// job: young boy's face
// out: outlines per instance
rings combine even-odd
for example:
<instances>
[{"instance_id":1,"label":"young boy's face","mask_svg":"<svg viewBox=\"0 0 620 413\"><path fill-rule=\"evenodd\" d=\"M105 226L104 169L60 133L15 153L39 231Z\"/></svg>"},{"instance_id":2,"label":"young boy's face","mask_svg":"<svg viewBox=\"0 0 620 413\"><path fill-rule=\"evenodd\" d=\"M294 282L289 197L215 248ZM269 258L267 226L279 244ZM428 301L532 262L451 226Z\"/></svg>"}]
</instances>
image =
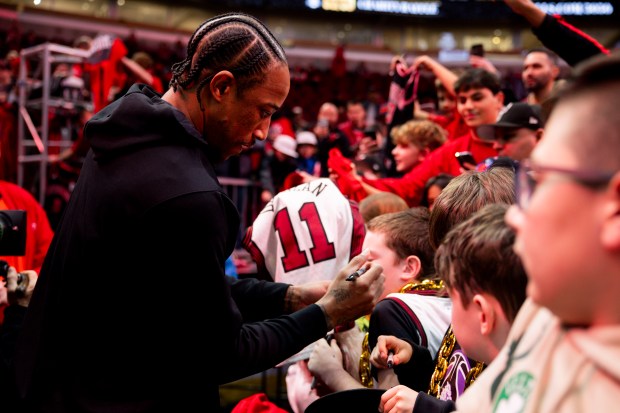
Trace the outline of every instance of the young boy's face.
<instances>
[{"instance_id":1,"label":"young boy's face","mask_svg":"<svg viewBox=\"0 0 620 413\"><path fill-rule=\"evenodd\" d=\"M498 117L499 113L503 106L503 94L500 92L494 95L490 89L484 88L470 89L466 91L461 91L457 93L457 109L467 126L471 128L475 128L483 124L490 124L495 123Z\"/></svg>"},{"instance_id":2,"label":"young boy's face","mask_svg":"<svg viewBox=\"0 0 620 413\"><path fill-rule=\"evenodd\" d=\"M398 292L403 285L408 282L408 276L405 270L406 264L405 260L400 260L394 251L388 248L386 244L386 237L385 233L368 231L365 236L362 249L369 249L368 261L374 261L378 263L382 266L385 279L384 286L384 291L380 299L385 298L389 293Z\"/></svg>"},{"instance_id":3,"label":"young boy's face","mask_svg":"<svg viewBox=\"0 0 620 413\"><path fill-rule=\"evenodd\" d=\"M427 198L428 206L429 210L432 210L435 201L441 192L442 192L443 188L438 185L431 185L428 189L427 194Z\"/></svg>"},{"instance_id":4,"label":"young boy's face","mask_svg":"<svg viewBox=\"0 0 620 413\"><path fill-rule=\"evenodd\" d=\"M419 147L411 143L398 143L392 150L392 154L394 158L395 165L398 172L407 172L421 162L422 158L422 152Z\"/></svg>"},{"instance_id":5,"label":"young boy's face","mask_svg":"<svg viewBox=\"0 0 620 413\"><path fill-rule=\"evenodd\" d=\"M297 149L301 157L305 159L311 158L313 156L317 153L317 147L314 145L304 144L300 144L302 145L298 145Z\"/></svg>"},{"instance_id":6,"label":"young boy's face","mask_svg":"<svg viewBox=\"0 0 620 413\"><path fill-rule=\"evenodd\" d=\"M489 357L484 350L486 346L484 345L485 337L480 334L479 312L475 303L469 302L466 309L463 304L462 297L456 289L448 288L447 290L452 302L452 319L451 321L454 334L464 353L470 358L484 362L489 362Z\"/></svg>"},{"instance_id":7,"label":"young boy's face","mask_svg":"<svg viewBox=\"0 0 620 413\"><path fill-rule=\"evenodd\" d=\"M445 115L453 115L453 112L456 106L456 101L454 97L450 94L445 91L437 91L437 98L438 102L439 112Z\"/></svg>"}]
</instances>

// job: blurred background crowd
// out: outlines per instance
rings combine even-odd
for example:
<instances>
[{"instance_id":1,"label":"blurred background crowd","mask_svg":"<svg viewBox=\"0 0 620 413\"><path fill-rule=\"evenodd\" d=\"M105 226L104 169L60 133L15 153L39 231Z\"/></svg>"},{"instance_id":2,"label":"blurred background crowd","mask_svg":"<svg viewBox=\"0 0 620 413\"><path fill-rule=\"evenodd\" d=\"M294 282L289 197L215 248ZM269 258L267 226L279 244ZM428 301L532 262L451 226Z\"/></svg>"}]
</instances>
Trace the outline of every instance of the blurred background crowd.
<instances>
[{"instance_id":1,"label":"blurred background crowd","mask_svg":"<svg viewBox=\"0 0 620 413\"><path fill-rule=\"evenodd\" d=\"M520 162L518 152L507 153L497 141L474 155L473 165L446 164L427 169L418 194L401 188L398 179L409 179L413 170L419 176L432 152L471 133L485 141L477 126L494 123L511 103L523 102L541 107L534 115L544 125L546 107L571 66L591 55L612 51L620 47L620 9L612 2L581 2L581 8L563 6L563 2L547 3L546 20L537 22L513 5L530 1L463 2L453 1L431 2L395 1L399 12L363 9L366 2L350 2L206 1L193 0L177 1L174 6L165 1L99 0L78 1L46 0L31 1L0 1L0 179L23 187L39 201L54 229L70 196L89 144L82 139L82 128L94 113L124 94L133 83L145 83L161 94L168 88L173 64L185 58L187 38L202 20L226 10L240 10L254 14L267 24L287 49L291 75L291 90L281 110L272 119L268 139L219 165L217 173L242 215L238 250L231 260L228 273L236 276L253 275L256 270L251 258L244 252L240 241L262 208L281 191L317 178L332 178L344 195L358 203L378 192L394 192L404 199L406 205L430 207L440 191L465 169L484 169L486 159L504 155ZM480 112L489 111L476 121L465 109L458 109L457 94L474 88L503 94L502 109L477 108ZM473 68L492 74L498 82L496 87L483 78L467 78ZM583 55L575 55L576 44L560 30L567 30L584 42Z\"/></svg>"}]
</instances>

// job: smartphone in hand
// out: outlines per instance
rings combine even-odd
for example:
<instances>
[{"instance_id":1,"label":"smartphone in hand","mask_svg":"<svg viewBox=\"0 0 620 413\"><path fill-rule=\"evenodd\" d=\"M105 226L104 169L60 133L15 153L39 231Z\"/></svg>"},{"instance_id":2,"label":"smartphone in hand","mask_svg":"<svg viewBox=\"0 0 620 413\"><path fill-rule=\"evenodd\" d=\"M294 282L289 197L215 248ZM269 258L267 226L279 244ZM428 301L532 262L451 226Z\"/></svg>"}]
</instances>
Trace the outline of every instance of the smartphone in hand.
<instances>
[{"instance_id":1,"label":"smartphone in hand","mask_svg":"<svg viewBox=\"0 0 620 413\"><path fill-rule=\"evenodd\" d=\"M464 164L469 164L475 166L477 163L474 158L470 151L466 151L455 152L455 157L456 157L460 165L465 169L471 169Z\"/></svg>"},{"instance_id":2,"label":"smartphone in hand","mask_svg":"<svg viewBox=\"0 0 620 413\"><path fill-rule=\"evenodd\" d=\"M364 137L367 137L373 140L375 140L377 139L376 130L372 129L366 129L364 132Z\"/></svg>"},{"instance_id":3,"label":"smartphone in hand","mask_svg":"<svg viewBox=\"0 0 620 413\"><path fill-rule=\"evenodd\" d=\"M470 55L476 55L474 56L484 57L485 55L484 47L483 44L475 44L471 46L470 51Z\"/></svg>"}]
</instances>

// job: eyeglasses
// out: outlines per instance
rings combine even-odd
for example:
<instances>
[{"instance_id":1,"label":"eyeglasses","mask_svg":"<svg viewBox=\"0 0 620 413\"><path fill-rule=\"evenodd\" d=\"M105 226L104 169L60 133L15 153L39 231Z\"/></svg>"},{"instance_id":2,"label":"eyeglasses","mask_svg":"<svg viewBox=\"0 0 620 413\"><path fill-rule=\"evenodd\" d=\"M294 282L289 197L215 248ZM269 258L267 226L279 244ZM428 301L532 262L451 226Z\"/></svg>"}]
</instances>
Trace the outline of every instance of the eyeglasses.
<instances>
[{"instance_id":1,"label":"eyeglasses","mask_svg":"<svg viewBox=\"0 0 620 413\"><path fill-rule=\"evenodd\" d=\"M517 169L515 177L515 188L517 204L522 210L526 209L540 179L540 174L547 172L558 173L581 185L594 189L599 189L606 186L613 177L615 173L589 170L578 170L566 168L536 165L533 165L528 158L517 165Z\"/></svg>"}]
</instances>

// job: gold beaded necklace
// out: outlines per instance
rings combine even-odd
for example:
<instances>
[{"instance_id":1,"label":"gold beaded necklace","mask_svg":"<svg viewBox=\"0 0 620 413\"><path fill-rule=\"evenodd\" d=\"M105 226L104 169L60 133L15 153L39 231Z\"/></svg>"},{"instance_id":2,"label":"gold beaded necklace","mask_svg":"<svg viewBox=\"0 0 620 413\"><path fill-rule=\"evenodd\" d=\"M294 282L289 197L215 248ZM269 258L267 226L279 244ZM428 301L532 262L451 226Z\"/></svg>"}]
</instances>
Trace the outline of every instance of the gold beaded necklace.
<instances>
[{"instance_id":1,"label":"gold beaded necklace","mask_svg":"<svg viewBox=\"0 0 620 413\"><path fill-rule=\"evenodd\" d=\"M362 344L362 351L360 356L358 372L359 372L359 378L362 385L368 388L372 388L375 384L371 375L370 354L368 343L368 333L365 333L364 338Z\"/></svg>"},{"instance_id":2,"label":"gold beaded necklace","mask_svg":"<svg viewBox=\"0 0 620 413\"><path fill-rule=\"evenodd\" d=\"M361 384L368 388L372 388L374 384L371 372L371 367L370 358L371 352L368 345L368 333L366 333L362 343L362 351L360 356L358 372ZM438 291L443 289L443 282L439 280L426 279L420 282L413 282L405 284L399 291L401 293L405 293L411 291L416 291L431 290Z\"/></svg>"},{"instance_id":3,"label":"gold beaded necklace","mask_svg":"<svg viewBox=\"0 0 620 413\"><path fill-rule=\"evenodd\" d=\"M428 394L440 398L440 385L447 371L449 359L455 345L456 341L451 324L443 339L437 356L437 360L433 374L429 386ZM485 364L476 361L476 365L470 369L466 376L465 384L465 388L469 387L475 380L483 369Z\"/></svg>"}]
</instances>

